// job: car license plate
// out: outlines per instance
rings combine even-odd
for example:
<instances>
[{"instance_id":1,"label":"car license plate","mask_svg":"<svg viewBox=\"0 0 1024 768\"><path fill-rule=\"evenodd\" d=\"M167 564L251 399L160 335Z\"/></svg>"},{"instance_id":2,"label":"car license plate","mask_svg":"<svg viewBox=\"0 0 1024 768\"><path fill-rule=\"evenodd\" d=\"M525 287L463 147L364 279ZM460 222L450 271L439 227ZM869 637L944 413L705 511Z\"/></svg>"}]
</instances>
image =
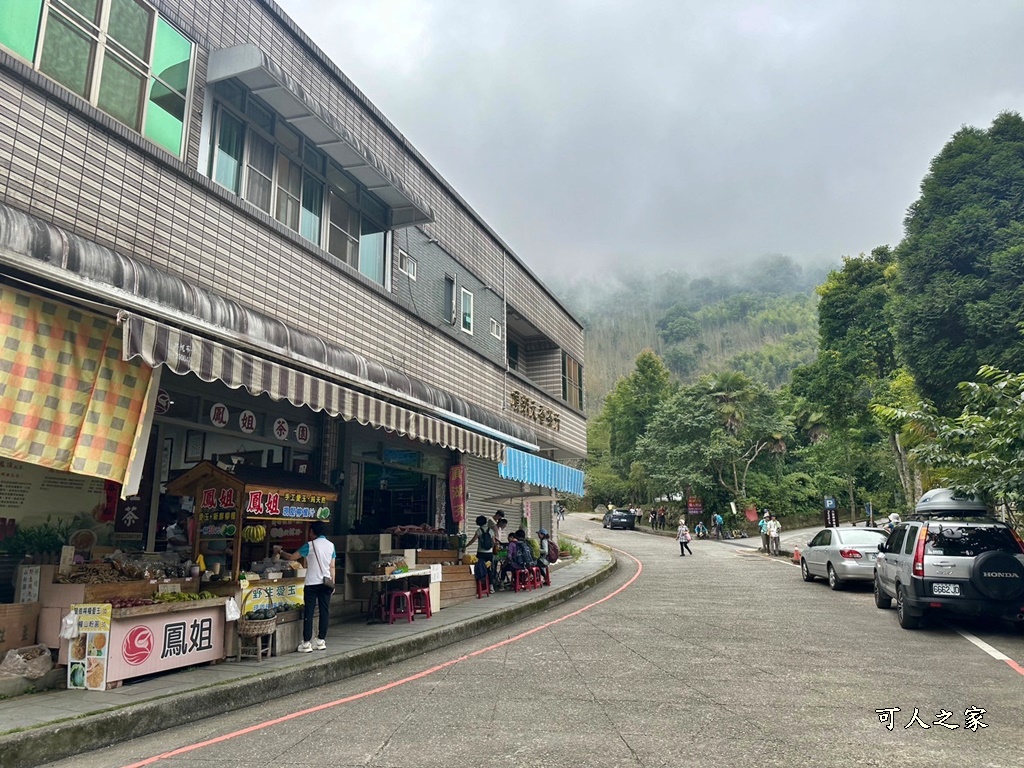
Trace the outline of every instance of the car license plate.
<instances>
[{"instance_id":1,"label":"car license plate","mask_svg":"<svg viewBox=\"0 0 1024 768\"><path fill-rule=\"evenodd\" d=\"M933 583L932 588L934 595L947 595L960 596L960 584Z\"/></svg>"}]
</instances>

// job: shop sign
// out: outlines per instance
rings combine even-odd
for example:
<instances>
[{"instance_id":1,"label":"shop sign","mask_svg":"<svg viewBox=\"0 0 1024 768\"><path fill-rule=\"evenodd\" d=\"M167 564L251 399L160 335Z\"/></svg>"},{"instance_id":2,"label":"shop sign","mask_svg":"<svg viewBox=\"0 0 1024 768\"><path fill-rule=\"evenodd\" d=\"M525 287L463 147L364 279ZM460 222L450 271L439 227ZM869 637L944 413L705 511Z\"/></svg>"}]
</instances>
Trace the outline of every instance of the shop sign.
<instances>
[{"instance_id":1,"label":"shop sign","mask_svg":"<svg viewBox=\"0 0 1024 768\"><path fill-rule=\"evenodd\" d=\"M290 428L287 420L283 418L279 418L274 421L272 432L274 437L281 441L285 441L288 439Z\"/></svg>"},{"instance_id":2,"label":"shop sign","mask_svg":"<svg viewBox=\"0 0 1024 768\"><path fill-rule=\"evenodd\" d=\"M192 610L127 618L115 621L111 636L113 650L110 661L110 679L119 680L221 659L223 655L224 633L224 607L219 605Z\"/></svg>"},{"instance_id":3,"label":"shop sign","mask_svg":"<svg viewBox=\"0 0 1024 768\"><path fill-rule=\"evenodd\" d=\"M67 680L67 688L81 690L105 690L107 686L112 604L107 603L101 604L72 604L71 609L77 617L78 637L69 640Z\"/></svg>"},{"instance_id":4,"label":"shop sign","mask_svg":"<svg viewBox=\"0 0 1024 768\"><path fill-rule=\"evenodd\" d=\"M249 490L245 512L246 516L259 516L328 520L330 515L327 496L305 493Z\"/></svg>"},{"instance_id":5,"label":"shop sign","mask_svg":"<svg viewBox=\"0 0 1024 768\"><path fill-rule=\"evenodd\" d=\"M239 428L241 432L248 434L253 433L256 429L256 414L250 410L244 410L239 416Z\"/></svg>"},{"instance_id":6,"label":"shop sign","mask_svg":"<svg viewBox=\"0 0 1024 768\"><path fill-rule=\"evenodd\" d=\"M386 448L383 452L382 458L385 463L411 467L419 467L421 462L421 455L419 451Z\"/></svg>"},{"instance_id":7,"label":"shop sign","mask_svg":"<svg viewBox=\"0 0 1024 768\"><path fill-rule=\"evenodd\" d=\"M221 509L234 509L235 505L235 490L231 488L208 488L202 490L200 510Z\"/></svg>"},{"instance_id":8,"label":"shop sign","mask_svg":"<svg viewBox=\"0 0 1024 768\"><path fill-rule=\"evenodd\" d=\"M465 518L466 494L465 480L466 478L466 467L463 465L454 465L449 470L449 492L451 503L452 518L454 522L461 523Z\"/></svg>"},{"instance_id":9,"label":"shop sign","mask_svg":"<svg viewBox=\"0 0 1024 768\"><path fill-rule=\"evenodd\" d=\"M308 425L304 423L301 423L297 425L295 432L296 439L300 444L305 445L310 441L310 429Z\"/></svg>"},{"instance_id":10,"label":"shop sign","mask_svg":"<svg viewBox=\"0 0 1024 768\"><path fill-rule=\"evenodd\" d=\"M230 419L230 413L228 407L221 403L216 403L211 406L210 413L210 421L215 427L222 428L226 427L229 423Z\"/></svg>"},{"instance_id":11,"label":"shop sign","mask_svg":"<svg viewBox=\"0 0 1024 768\"><path fill-rule=\"evenodd\" d=\"M243 597L242 601L245 611L252 610L258 607L265 607L268 600L276 606L286 602L289 609L299 609L303 607L304 597L304 585L300 583L263 585L262 581L259 585L255 585L243 590Z\"/></svg>"},{"instance_id":12,"label":"shop sign","mask_svg":"<svg viewBox=\"0 0 1024 768\"><path fill-rule=\"evenodd\" d=\"M510 394L510 400L511 410L537 423L548 427L556 431L560 431L560 415L552 409L523 393L513 389Z\"/></svg>"}]
</instances>

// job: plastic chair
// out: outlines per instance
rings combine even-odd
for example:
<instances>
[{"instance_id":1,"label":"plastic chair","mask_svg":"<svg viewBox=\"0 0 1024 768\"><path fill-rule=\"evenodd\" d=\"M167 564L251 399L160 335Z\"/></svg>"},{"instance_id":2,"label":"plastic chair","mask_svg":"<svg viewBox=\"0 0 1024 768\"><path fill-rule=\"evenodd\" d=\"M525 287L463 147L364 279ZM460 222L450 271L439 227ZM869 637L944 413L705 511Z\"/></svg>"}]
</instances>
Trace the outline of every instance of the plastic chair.
<instances>
[{"instance_id":1,"label":"plastic chair","mask_svg":"<svg viewBox=\"0 0 1024 768\"><path fill-rule=\"evenodd\" d=\"M476 579L477 599L490 596L490 577L488 572L484 579Z\"/></svg>"},{"instance_id":2,"label":"plastic chair","mask_svg":"<svg viewBox=\"0 0 1024 768\"><path fill-rule=\"evenodd\" d=\"M548 574L548 570L540 566L533 566L531 569L534 582L536 587L545 586L550 586L550 579Z\"/></svg>"},{"instance_id":3,"label":"plastic chair","mask_svg":"<svg viewBox=\"0 0 1024 768\"><path fill-rule=\"evenodd\" d=\"M407 623L414 621L414 615L412 597L409 591L399 591L390 592L389 611L389 624L393 624L396 618L407 617Z\"/></svg>"},{"instance_id":4,"label":"plastic chair","mask_svg":"<svg viewBox=\"0 0 1024 768\"><path fill-rule=\"evenodd\" d=\"M419 613L425 615L427 619L432 617L430 594L429 588L419 587L412 587L410 590L413 612L415 614Z\"/></svg>"},{"instance_id":5,"label":"plastic chair","mask_svg":"<svg viewBox=\"0 0 1024 768\"><path fill-rule=\"evenodd\" d=\"M526 590L532 590L536 586L531 568L520 568L512 572L513 588L515 592Z\"/></svg>"}]
</instances>

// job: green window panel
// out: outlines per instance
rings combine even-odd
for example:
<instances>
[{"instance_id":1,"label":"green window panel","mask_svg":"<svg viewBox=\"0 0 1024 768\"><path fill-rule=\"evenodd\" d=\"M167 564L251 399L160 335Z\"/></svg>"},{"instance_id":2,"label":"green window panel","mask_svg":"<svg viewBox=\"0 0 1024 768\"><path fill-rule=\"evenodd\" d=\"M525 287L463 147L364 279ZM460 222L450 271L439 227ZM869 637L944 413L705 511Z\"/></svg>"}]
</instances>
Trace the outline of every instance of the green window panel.
<instances>
[{"instance_id":1,"label":"green window panel","mask_svg":"<svg viewBox=\"0 0 1024 768\"><path fill-rule=\"evenodd\" d=\"M149 139L180 158L184 131L185 99L154 78L151 77L144 135Z\"/></svg>"},{"instance_id":2,"label":"green window panel","mask_svg":"<svg viewBox=\"0 0 1024 768\"><path fill-rule=\"evenodd\" d=\"M0 44L30 62L34 62L39 33L39 27L42 10L42 0L17 0L13 2L0 2Z\"/></svg>"},{"instance_id":3,"label":"green window panel","mask_svg":"<svg viewBox=\"0 0 1024 768\"><path fill-rule=\"evenodd\" d=\"M108 28L108 35L141 60L145 61L148 54L149 42L150 12L135 0L111 0L110 12Z\"/></svg>"},{"instance_id":4,"label":"green window panel","mask_svg":"<svg viewBox=\"0 0 1024 768\"><path fill-rule=\"evenodd\" d=\"M97 106L105 112L134 130L138 130L141 113L141 101L144 79L137 69L131 67L118 57L107 53L104 59Z\"/></svg>"},{"instance_id":5,"label":"green window panel","mask_svg":"<svg viewBox=\"0 0 1024 768\"><path fill-rule=\"evenodd\" d=\"M157 22L156 36L151 65L152 73L168 86L183 96L187 96L193 45L161 17Z\"/></svg>"},{"instance_id":6,"label":"green window panel","mask_svg":"<svg viewBox=\"0 0 1024 768\"><path fill-rule=\"evenodd\" d=\"M95 42L59 14L51 12L48 21L39 68L45 74L80 96L87 97L94 54Z\"/></svg>"}]
</instances>

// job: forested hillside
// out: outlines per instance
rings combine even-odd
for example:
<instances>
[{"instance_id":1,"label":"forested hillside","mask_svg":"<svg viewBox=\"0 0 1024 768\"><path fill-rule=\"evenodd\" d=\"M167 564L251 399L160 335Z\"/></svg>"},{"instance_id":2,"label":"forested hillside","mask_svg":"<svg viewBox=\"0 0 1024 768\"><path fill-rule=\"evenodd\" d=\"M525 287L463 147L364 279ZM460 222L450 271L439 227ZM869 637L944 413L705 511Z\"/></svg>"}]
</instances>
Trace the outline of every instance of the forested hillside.
<instances>
[{"instance_id":1,"label":"forested hillside","mask_svg":"<svg viewBox=\"0 0 1024 768\"><path fill-rule=\"evenodd\" d=\"M722 266L721 273L695 276L675 271L646 275L633 271L585 276L570 284L551 284L586 327L585 383L588 416L597 415L605 397L618 379L632 372L638 352L649 347L663 357L671 372L681 381L692 381L704 374L721 370L737 370L773 388L787 383L792 369L815 359L817 323L814 288L823 281L832 264L802 266L785 256L767 256L747 263Z\"/></svg>"},{"instance_id":2,"label":"forested hillside","mask_svg":"<svg viewBox=\"0 0 1024 768\"><path fill-rule=\"evenodd\" d=\"M899 243L847 258L826 273L801 268L785 257L767 257L722 276L686 277L678 274L604 281L604 294L584 285L566 293L589 329L586 364L589 410L586 504L603 501L649 504L656 500L688 498L739 526L760 507L813 520L831 496L849 521L911 508L924 489L945 485L964 493L981 493L1013 515L1024 503L1024 332L1024 118L1004 112L986 130L964 127L938 153L905 220L905 235Z\"/></svg>"}]
</instances>

